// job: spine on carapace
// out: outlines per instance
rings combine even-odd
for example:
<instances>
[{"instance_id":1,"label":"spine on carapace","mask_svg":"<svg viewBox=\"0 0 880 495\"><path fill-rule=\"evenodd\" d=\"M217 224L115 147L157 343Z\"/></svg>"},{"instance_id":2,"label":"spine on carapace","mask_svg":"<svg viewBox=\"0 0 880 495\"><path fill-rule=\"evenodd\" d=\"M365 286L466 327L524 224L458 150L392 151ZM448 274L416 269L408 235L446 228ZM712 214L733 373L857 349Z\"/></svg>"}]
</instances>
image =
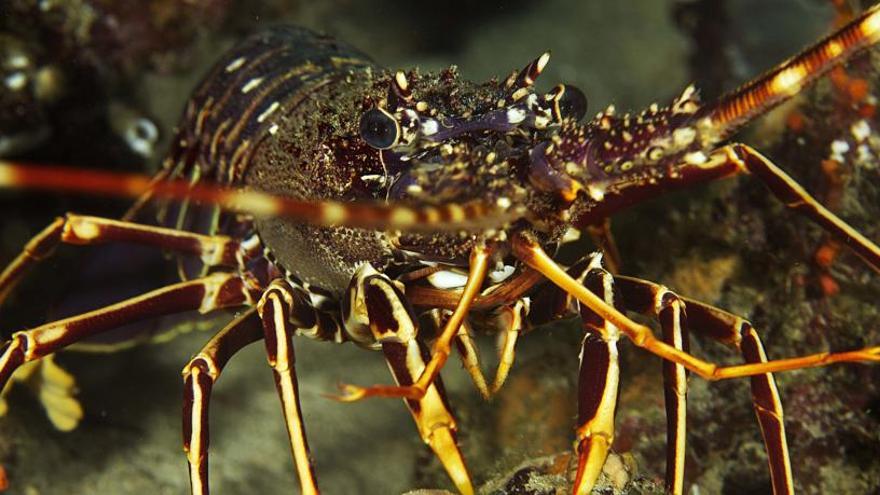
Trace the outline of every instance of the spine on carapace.
<instances>
[{"instance_id":1,"label":"spine on carapace","mask_svg":"<svg viewBox=\"0 0 880 495\"><path fill-rule=\"evenodd\" d=\"M710 120L711 126L720 130L719 139L724 139L738 130L741 126L757 116L766 112L795 95L804 87L808 85L837 65L844 62L855 54L880 40L880 3L869 9L840 29L783 63L770 70L760 77L721 98L718 103L707 110L707 116Z\"/></svg>"}]
</instances>

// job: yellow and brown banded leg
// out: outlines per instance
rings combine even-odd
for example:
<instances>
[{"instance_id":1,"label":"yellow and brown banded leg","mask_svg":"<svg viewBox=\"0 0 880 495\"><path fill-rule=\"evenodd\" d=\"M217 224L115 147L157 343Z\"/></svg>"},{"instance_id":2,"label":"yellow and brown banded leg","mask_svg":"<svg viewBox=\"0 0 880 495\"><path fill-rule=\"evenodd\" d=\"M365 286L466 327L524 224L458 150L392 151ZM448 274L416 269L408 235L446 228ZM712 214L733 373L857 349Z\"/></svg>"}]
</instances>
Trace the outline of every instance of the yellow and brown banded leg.
<instances>
[{"instance_id":1,"label":"yellow and brown banded leg","mask_svg":"<svg viewBox=\"0 0 880 495\"><path fill-rule=\"evenodd\" d=\"M188 463L192 495L207 495L209 491L208 456L209 450L209 405L212 389L226 364L233 355L246 346L263 338L263 330L255 308L250 308L215 335L183 369L184 389L183 424L183 444Z\"/></svg>"},{"instance_id":2,"label":"yellow and brown banded leg","mask_svg":"<svg viewBox=\"0 0 880 495\"><path fill-rule=\"evenodd\" d=\"M586 335L582 344L578 385L578 426L576 432L576 450L578 454L578 465L573 490L575 495L586 495L591 493L604 465L614 437L614 420L619 384L619 368L617 343L619 336L618 329L604 318L586 306L580 306L580 315ZM598 266L599 257L595 257L582 279L583 284L609 305L622 308L622 301L614 288L612 275Z\"/></svg>"},{"instance_id":3,"label":"yellow and brown banded leg","mask_svg":"<svg viewBox=\"0 0 880 495\"><path fill-rule=\"evenodd\" d=\"M501 307L497 315L498 341L497 340L499 362L490 391L492 395L498 392L505 382L514 363L515 357L515 347L519 336L527 327L527 319L530 307L530 298L521 298L511 305Z\"/></svg>"},{"instance_id":4,"label":"yellow and brown banded leg","mask_svg":"<svg viewBox=\"0 0 880 495\"><path fill-rule=\"evenodd\" d=\"M14 371L23 364L39 359L77 342L122 325L165 315L195 310L204 313L222 308L239 306L253 303L250 289L239 276L227 273L216 273L209 276L164 287L124 301L76 316L49 323L35 328L14 333L9 341L0 347L0 391L4 387Z\"/></svg>"},{"instance_id":5,"label":"yellow and brown banded leg","mask_svg":"<svg viewBox=\"0 0 880 495\"><path fill-rule=\"evenodd\" d=\"M488 400L491 395L484 375L481 368L478 349L473 337L472 329L468 321L464 320L453 342L464 367L478 391L484 399ZM445 323L452 313L446 310L436 309L429 312L427 320L432 328L422 328L422 334L436 335L445 327Z\"/></svg>"},{"instance_id":6,"label":"yellow and brown banded leg","mask_svg":"<svg viewBox=\"0 0 880 495\"><path fill-rule=\"evenodd\" d=\"M644 282L639 280L625 277L615 277L615 285L621 292L626 310L644 313L657 319L661 327L663 341L677 349L689 352L689 325L685 304L679 296L662 286L647 282L642 285L636 284L632 281ZM670 361L663 361L664 398L665 404L667 428L666 493L682 494L684 490L684 475L686 446L687 390L687 371L684 366Z\"/></svg>"},{"instance_id":7,"label":"yellow and brown banded leg","mask_svg":"<svg viewBox=\"0 0 880 495\"><path fill-rule=\"evenodd\" d=\"M206 236L170 229L95 217L69 214L58 218L28 242L22 252L0 274L0 305L32 265L51 255L59 244L91 245L112 242L126 242L153 246L178 253L199 256L207 266L236 266L239 244L224 236Z\"/></svg>"},{"instance_id":8,"label":"yellow and brown banded leg","mask_svg":"<svg viewBox=\"0 0 880 495\"><path fill-rule=\"evenodd\" d=\"M284 280L275 280L270 284L257 305L259 314L262 321L268 361L273 372L288 433L291 450L299 478L302 494L313 495L319 493L306 435L299 395L298 381L296 376L293 337L298 330L308 331L322 324L305 293L292 287Z\"/></svg>"},{"instance_id":9,"label":"yellow and brown banded leg","mask_svg":"<svg viewBox=\"0 0 880 495\"><path fill-rule=\"evenodd\" d=\"M608 304L587 289L561 267L527 234L521 234L515 237L512 245L515 255L526 264L540 273L598 314L612 323L636 345L662 358L682 365L702 378L712 381L830 365L834 363L853 362L880 362L880 345L851 351L835 352L822 352L799 357L771 360L764 362L727 366L723 366L700 359L657 338L651 329L628 318L621 312Z\"/></svg>"},{"instance_id":10,"label":"yellow and brown banded leg","mask_svg":"<svg viewBox=\"0 0 880 495\"><path fill-rule=\"evenodd\" d=\"M658 315L658 308L662 308L659 317L663 323L663 311L667 312L667 319L676 315L669 310L676 308L668 302L676 301L681 315L687 309L687 319L681 318L680 323L683 336L692 331L697 334L737 348L746 363L763 363L767 361L761 341L755 329L746 320L704 303L685 298L680 298L663 286L647 281L630 277L618 276L614 280L623 295L628 310L648 314ZM791 467L783 419L783 410L777 387L772 373L751 376L751 390L754 409L762 432L767 452L774 494L793 494Z\"/></svg>"},{"instance_id":11,"label":"yellow and brown banded leg","mask_svg":"<svg viewBox=\"0 0 880 495\"><path fill-rule=\"evenodd\" d=\"M398 386L403 387L411 386L425 371L430 358L428 350L418 338L417 320L401 289L384 275L373 272L359 278L359 283L355 288L355 306L365 308L369 329L376 341L380 343L388 365ZM474 491L464 460L456 442L456 423L446 398L441 379L438 375L428 386L423 395L417 398L403 398L413 417L421 437L437 455L459 492L466 495L472 495Z\"/></svg>"},{"instance_id":12,"label":"yellow and brown banded leg","mask_svg":"<svg viewBox=\"0 0 880 495\"><path fill-rule=\"evenodd\" d=\"M431 349L430 358L424 369L413 383L402 386L388 386L380 385L368 387L363 387L347 384L340 386L343 394L335 398L345 401L354 401L373 396L386 397L402 397L417 399L424 397L430 385L438 375L451 352L451 345L459 330L472 304L478 295L488 272L489 262L492 256L492 249L481 245L474 248L470 257L469 274L458 303L446 323L442 332L434 342Z\"/></svg>"},{"instance_id":13,"label":"yellow and brown banded leg","mask_svg":"<svg viewBox=\"0 0 880 495\"><path fill-rule=\"evenodd\" d=\"M667 444L666 489L667 493L679 495L684 492L684 475L686 446L687 390L687 372L683 365L668 361L663 361L664 398L667 424ZM660 322L663 340L677 349L689 352L689 337L687 319L684 303L674 294L667 291L660 296L655 305L655 314Z\"/></svg>"},{"instance_id":14,"label":"yellow and brown banded leg","mask_svg":"<svg viewBox=\"0 0 880 495\"><path fill-rule=\"evenodd\" d=\"M470 325L464 321L454 342L461 358L464 367L470 376L475 386L485 400L489 400L503 385L515 360L515 347L520 333L524 331L526 319L528 315L529 301L528 297L517 300L513 305L502 306L494 317L494 327L497 331L498 364L491 388L487 383L481 368L477 348L472 336ZM433 310L430 320L437 332L445 326L445 322L451 313L445 310Z\"/></svg>"},{"instance_id":15,"label":"yellow and brown banded leg","mask_svg":"<svg viewBox=\"0 0 880 495\"><path fill-rule=\"evenodd\" d=\"M730 144L713 153L703 168L723 167L734 165L733 173L749 173L757 178L787 207L808 218L849 248L875 270L880 272L880 247L853 228L820 203L792 178L776 165L753 148L743 144Z\"/></svg>"},{"instance_id":16,"label":"yellow and brown banded leg","mask_svg":"<svg viewBox=\"0 0 880 495\"><path fill-rule=\"evenodd\" d=\"M604 254L604 262L608 270L612 273L619 273L622 266L622 258L619 252L611 227L611 218L606 218L599 223L588 225L586 229L593 243Z\"/></svg>"}]
</instances>

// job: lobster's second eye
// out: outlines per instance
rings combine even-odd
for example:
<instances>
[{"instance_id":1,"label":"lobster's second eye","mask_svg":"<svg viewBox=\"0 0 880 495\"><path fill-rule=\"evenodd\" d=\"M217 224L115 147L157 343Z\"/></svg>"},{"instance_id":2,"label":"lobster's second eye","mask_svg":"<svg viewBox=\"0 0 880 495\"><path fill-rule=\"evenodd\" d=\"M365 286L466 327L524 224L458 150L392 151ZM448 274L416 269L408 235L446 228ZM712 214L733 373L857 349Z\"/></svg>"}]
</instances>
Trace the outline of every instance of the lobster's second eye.
<instances>
[{"instance_id":1,"label":"lobster's second eye","mask_svg":"<svg viewBox=\"0 0 880 495\"><path fill-rule=\"evenodd\" d=\"M359 127L360 136L371 146L378 149L387 149L392 147L397 143L401 133L400 125L394 117L386 111L380 108L373 108L362 115Z\"/></svg>"},{"instance_id":2,"label":"lobster's second eye","mask_svg":"<svg viewBox=\"0 0 880 495\"><path fill-rule=\"evenodd\" d=\"M559 122L565 117L572 118L576 121L582 120L587 110L587 98L581 90L571 85L560 85L557 89L557 93L554 99L554 116Z\"/></svg>"}]
</instances>

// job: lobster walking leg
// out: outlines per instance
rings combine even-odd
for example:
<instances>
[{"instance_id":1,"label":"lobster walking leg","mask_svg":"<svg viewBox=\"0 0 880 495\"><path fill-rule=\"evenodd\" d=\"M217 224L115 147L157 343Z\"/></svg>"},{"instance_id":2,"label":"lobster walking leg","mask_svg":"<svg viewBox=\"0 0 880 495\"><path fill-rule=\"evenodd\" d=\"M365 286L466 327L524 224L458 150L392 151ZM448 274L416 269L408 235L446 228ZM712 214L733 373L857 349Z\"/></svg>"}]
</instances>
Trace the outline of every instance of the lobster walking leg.
<instances>
[{"instance_id":1,"label":"lobster walking leg","mask_svg":"<svg viewBox=\"0 0 880 495\"><path fill-rule=\"evenodd\" d=\"M491 250L485 247L475 247L471 255L469 275L458 304L453 313L447 321L442 333L433 344L431 351L431 357L424 369L413 383L405 386L382 386L362 387L351 385L342 385L343 395L337 399L348 401L354 401L373 396L392 397L404 397L414 399L419 399L425 396L428 388L438 375L450 354L452 341L458 333L459 329L473 302L479 293L488 271L489 260L492 254Z\"/></svg>"},{"instance_id":2,"label":"lobster walking leg","mask_svg":"<svg viewBox=\"0 0 880 495\"><path fill-rule=\"evenodd\" d=\"M310 456L299 398L298 382L295 371L295 359L293 341L295 331L301 328L307 328L311 326L301 320L304 314L306 318L314 317L314 309L284 281L275 280L266 291L257 306L263 325L266 348L269 364L272 368L288 432L291 449L299 478L302 493L311 495L319 493L314 470ZM318 325L319 320L315 319L313 324Z\"/></svg>"},{"instance_id":3,"label":"lobster walking leg","mask_svg":"<svg viewBox=\"0 0 880 495\"><path fill-rule=\"evenodd\" d=\"M674 297L687 312L688 330L738 348L747 363L762 363L767 361L761 341L756 331L746 320L709 305L686 298L679 298L663 286L647 281L630 277L617 276L614 281L623 294L628 310L646 313L655 313L663 301ZM777 387L772 373L751 376L752 399L755 411L764 439L775 494L789 494L794 492L790 461L783 419L783 410Z\"/></svg>"},{"instance_id":4,"label":"lobster walking leg","mask_svg":"<svg viewBox=\"0 0 880 495\"><path fill-rule=\"evenodd\" d=\"M723 366L702 360L657 339L650 328L635 322L599 298L569 275L547 255L534 240L524 234L514 239L513 249L519 259L541 273L554 283L615 325L637 345L662 358L679 364L703 378L712 381L806 368L824 366L834 363L849 362L880 362L880 345L851 351L839 352L824 352L800 357L772 360L764 362L729 366Z\"/></svg>"},{"instance_id":5,"label":"lobster walking leg","mask_svg":"<svg viewBox=\"0 0 880 495\"><path fill-rule=\"evenodd\" d=\"M0 348L0 391L4 387L14 371L23 364L46 356L76 342L128 323L169 314L197 310L203 313L226 307L232 307L252 303L251 295L244 281L238 276L226 273L217 273L209 276L164 287L122 302L76 316L45 324L35 328L14 333L9 341Z\"/></svg>"},{"instance_id":6,"label":"lobster walking leg","mask_svg":"<svg viewBox=\"0 0 880 495\"><path fill-rule=\"evenodd\" d=\"M622 259L611 228L611 220L605 217L604 221L586 226L586 230L595 246L603 253L605 265L611 273L619 273L622 266Z\"/></svg>"},{"instance_id":7,"label":"lobster walking leg","mask_svg":"<svg viewBox=\"0 0 880 495\"><path fill-rule=\"evenodd\" d=\"M875 270L880 272L880 247L846 223L816 200L793 179L771 161L749 146L742 144L733 144L724 147L713 153L713 157L719 158L721 162L710 166L722 167L728 162L735 164L738 171L751 173L765 184L775 196L789 208L807 217L843 243Z\"/></svg>"},{"instance_id":8,"label":"lobster walking leg","mask_svg":"<svg viewBox=\"0 0 880 495\"><path fill-rule=\"evenodd\" d=\"M614 437L614 420L619 384L619 370L617 342L619 337L618 328L586 306L580 306L580 314L586 334L582 344L578 385L578 426L576 432L576 448L578 455L578 466L573 491L577 495L586 495L590 493L604 465ZM583 283L610 305L620 306L622 302L613 288L612 276L600 267L590 268Z\"/></svg>"},{"instance_id":9,"label":"lobster walking leg","mask_svg":"<svg viewBox=\"0 0 880 495\"><path fill-rule=\"evenodd\" d=\"M205 236L176 230L102 218L72 214L68 214L58 218L37 235L26 245L21 254L8 265L0 275L0 302L1 304L30 267L49 256L60 243L83 245L91 245L109 242L127 242L148 245L185 254L200 256L204 263L211 266L223 265L234 266L237 262L238 243L225 236Z\"/></svg>"},{"instance_id":10,"label":"lobster walking leg","mask_svg":"<svg viewBox=\"0 0 880 495\"><path fill-rule=\"evenodd\" d=\"M212 389L228 360L244 347L264 337L256 309L251 308L231 322L213 337L202 349L183 369L184 387L183 432L183 443L189 467L191 490L192 495L207 495L209 491L208 460L209 439L209 402Z\"/></svg>"},{"instance_id":11,"label":"lobster walking leg","mask_svg":"<svg viewBox=\"0 0 880 495\"><path fill-rule=\"evenodd\" d=\"M683 365L669 361L663 361L664 394L667 426L667 452L665 484L667 493L682 494L684 490L684 475L686 446L687 390L687 371ZM664 287L651 283L647 292L639 286L635 289L625 283L631 280L624 277L614 277L615 285L621 292L626 310L641 312L655 317L660 323L663 341L677 349L688 352L689 348L689 323L684 302L675 294Z\"/></svg>"},{"instance_id":12,"label":"lobster walking leg","mask_svg":"<svg viewBox=\"0 0 880 495\"><path fill-rule=\"evenodd\" d=\"M491 396L486 380L481 368L478 349L473 337L472 330L470 325L465 319L460 327L458 333L455 337L454 342L462 362L464 368L471 378L474 385L484 399L488 400ZM437 310L433 312L435 328L441 329L446 326L442 324L451 315L443 310Z\"/></svg>"},{"instance_id":13,"label":"lobster walking leg","mask_svg":"<svg viewBox=\"0 0 880 495\"><path fill-rule=\"evenodd\" d=\"M687 394L687 372L683 365L663 360L664 393L667 427L666 493L681 495L684 491L684 477L686 442ZM684 305L680 299L670 292L662 295L656 308L656 315L660 322L664 341L677 349L689 352L689 337L687 321Z\"/></svg>"},{"instance_id":14,"label":"lobster walking leg","mask_svg":"<svg viewBox=\"0 0 880 495\"><path fill-rule=\"evenodd\" d=\"M493 395L498 392L505 382L514 363L516 343L520 334L525 328L525 321L529 311L529 299L519 299L512 305L502 307L497 317L499 330L498 339L498 346L499 362L493 382L490 390Z\"/></svg>"},{"instance_id":15,"label":"lobster walking leg","mask_svg":"<svg viewBox=\"0 0 880 495\"><path fill-rule=\"evenodd\" d=\"M361 302L355 304L365 308L370 330L376 340L380 343L387 362L397 384L402 387L410 386L425 371L430 356L425 346L417 337L418 329L415 316L403 293L386 276L373 272L359 276L355 298ZM464 460L456 443L456 423L445 396L442 382L438 376L430 384L423 395L418 398L403 398L412 415L422 438L438 456L460 493L471 495L474 491Z\"/></svg>"}]
</instances>

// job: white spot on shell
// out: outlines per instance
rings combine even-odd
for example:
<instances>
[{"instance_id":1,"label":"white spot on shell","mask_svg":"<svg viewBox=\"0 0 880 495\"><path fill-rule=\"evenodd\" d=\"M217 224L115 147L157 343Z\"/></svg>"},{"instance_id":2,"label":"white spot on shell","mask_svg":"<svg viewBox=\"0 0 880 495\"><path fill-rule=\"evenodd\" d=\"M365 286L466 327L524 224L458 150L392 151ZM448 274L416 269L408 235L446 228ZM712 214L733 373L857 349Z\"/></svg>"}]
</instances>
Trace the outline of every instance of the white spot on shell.
<instances>
[{"instance_id":1,"label":"white spot on shell","mask_svg":"<svg viewBox=\"0 0 880 495\"><path fill-rule=\"evenodd\" d=\"M386 177L384 175L378 174L367 174L360 176L360 180L367 182L384 182Z\"/></svg>"},{"instance_id":2,"label":"white spot on shell","mask_svg":"<svg viewBox=\"0 0 880 495\"><path fill-rule=\"evenodd\" d=\"M522 109L516 108L511 108L507 111L506 115L508 122L512 124L516 124L521 122L525 119L526 113Z\"/></svg>"},{"instance_id":3,"label":"white spot on shell","mask_svg":"<svg viewBox=\"0 0 880 495\"><path fill-rule=\"evenodd\" d=\"M696 136L696 130L690 127L683 127L685 128L676 129L673 133L673 142L676 147L683 148L689 146L694 140Z\"/></svg>"},{"instance_id":4,"label":"white spot on shell","mask_svg":"<svg viewBox=\"0 0 880 495\"><path fill-rule=\"evenodd\" d=\"M258 123L261 123L280 107L279 101L275 101L270 104L268 108L259 115L257 119Z\"/></svg>"},{"instance_id":5,"label":"white spot on shell","mask_svg":"<svg viewBox=\"0 0 880 495\"><path fill-rule=\"evenodd\" d=\"M254 78L250 80L241 88L241 93L245 94L249 92L259 86L263 80L263 78Z\"/></svg>"},{"instance_id":6,"label":"white spot on shell","mask_svg":"<svg viewBox=\"0 0 880 495\"><path fill-rule=\"evenodd\" d=\"M421 131L423 135L428 136L432 135L437 133L439 129L438 121L431 119L427 119L421 123Z\"/></svg>"},{"instance_id":7,"label":"white spot on shell","mask_svg":"<svg viewBox=\"0 0 880 495\"><path fill-rule=\"evenodd\" d=\"M245 57L239 57L228 64L225 69L226 72L229 73L233 72L241 67L245 63L246 59Z\"/></svg>"},{"instance_id":8,"label":"white spot on shell","mask_svg":"<svg viewBox=\"0 0 880 495\"><path fill-rule=\"evenodd\" d=\"M562 238L562 243L567 243L574 242L580 239L582 234L580 230L571 226L567 228L567 229Z\"/></svg>"}]
</instances>

